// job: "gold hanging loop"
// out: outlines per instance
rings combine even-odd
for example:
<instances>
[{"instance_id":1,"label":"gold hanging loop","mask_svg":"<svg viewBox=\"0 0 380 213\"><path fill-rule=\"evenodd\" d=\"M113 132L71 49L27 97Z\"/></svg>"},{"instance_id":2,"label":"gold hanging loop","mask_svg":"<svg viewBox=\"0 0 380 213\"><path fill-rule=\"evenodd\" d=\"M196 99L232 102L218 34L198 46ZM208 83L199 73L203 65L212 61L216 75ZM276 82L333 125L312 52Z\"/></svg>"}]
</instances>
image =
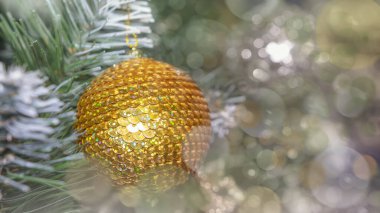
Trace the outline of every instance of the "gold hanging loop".
<instances>
[{"instance_id":1,"label":"gold hanging loop","mask_svg":"<svg viewBox=\"0 0 380 213\"><path fill-rule=\"evenodd\" d=\"M140 54L138 50L139 43L138 38L138 36L136 32L133 32L132 34L134 41L134 43L131 43L131 40L128 34L126 36L125 41L127 45L131 50L130 49L130 54L134 55L136 57L140 57ZM131 27L131 11L129 5L126 8L127 13L128 17L125 23L127 27Z\"/></svg>"}]
</instances>

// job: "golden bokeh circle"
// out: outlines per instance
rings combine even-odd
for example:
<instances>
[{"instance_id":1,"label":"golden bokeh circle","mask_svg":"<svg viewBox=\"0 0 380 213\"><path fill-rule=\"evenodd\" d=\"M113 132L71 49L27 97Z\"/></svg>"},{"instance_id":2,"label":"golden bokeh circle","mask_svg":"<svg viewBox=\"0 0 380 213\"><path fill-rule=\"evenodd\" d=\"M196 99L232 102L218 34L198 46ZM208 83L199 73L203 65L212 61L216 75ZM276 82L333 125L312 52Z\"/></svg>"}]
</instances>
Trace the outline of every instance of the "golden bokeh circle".
<instances>
[{"instance_id":1,"label":"golden bokeh circle","mask_svg":"<svg viewBox=\"0 0 380 213\"><path fill-rule=\"evenodd\" d=\"M354 0L334 0L328 2L323 8L318 16L316 34L316 38L319 48L328 55L330 62L342 68L349 69L361 69L366 68L374 64L379 58L380 49L377 44L380 42L380 5L373 0L364 0L360 1Z\"/></svg>"}]
</instances>

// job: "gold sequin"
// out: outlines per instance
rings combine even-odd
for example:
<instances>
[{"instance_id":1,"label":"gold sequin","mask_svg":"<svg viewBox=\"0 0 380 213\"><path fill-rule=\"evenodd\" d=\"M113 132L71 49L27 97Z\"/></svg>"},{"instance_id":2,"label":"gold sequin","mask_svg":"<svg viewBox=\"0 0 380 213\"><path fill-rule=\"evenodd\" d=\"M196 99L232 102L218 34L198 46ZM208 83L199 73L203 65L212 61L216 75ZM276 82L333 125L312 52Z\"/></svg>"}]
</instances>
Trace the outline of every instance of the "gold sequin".
<instances>
[{"instance_id":1,"label":"gold sequin","mask_svg":"<svg viewBox=\"0 0 380 213\"><path fill-rule=\"evenodd\" d=\"M118 124L122 126L128 126L129 123L127 119L123 117L120 117L118 120Z\"/></svg>"},{"instance_id":2,"label":"gold sequin","mask_svg":"<svg viewBox=\"0 0 380 213\"><path fill-rule=\"evenodd\" d=\"M139 121L139 120L138 116L130 116L129 118L128 116L128 121L133 124L137 124Z\"/></svg>"},{"instance_id":3,"label":"gold sequin","mask_svg":"<svg viewBox=\"0 0 380 213\"><path fill-rule=\"evenodd\" d=\"M129 124L127 127L128 131L131 133L135 133L139 131L138 127L132 124Z\"/></svg>"},{"instance_id":4,"label":"gold sequin","mask_svg":"<svg viewBox=\"0 0 380 213\"><path fill-rule=\"evenodd\" d=\"M129 133L128 129L124 126L118 126L117 129L117 133L121 135L127 135Z\"/></svg>"},{"instance_id":5,"label":"gold sequin","mask_svg":"<svg viewBox=\"0 0 380 213\"><path fill-rule=\"evenodd\" d=\"M155 135L155 131L153 130L146 130L148 131L144 131L143 134L146 138L150 138L149 139L154 137Z\"/></svg>"}]
</instances>

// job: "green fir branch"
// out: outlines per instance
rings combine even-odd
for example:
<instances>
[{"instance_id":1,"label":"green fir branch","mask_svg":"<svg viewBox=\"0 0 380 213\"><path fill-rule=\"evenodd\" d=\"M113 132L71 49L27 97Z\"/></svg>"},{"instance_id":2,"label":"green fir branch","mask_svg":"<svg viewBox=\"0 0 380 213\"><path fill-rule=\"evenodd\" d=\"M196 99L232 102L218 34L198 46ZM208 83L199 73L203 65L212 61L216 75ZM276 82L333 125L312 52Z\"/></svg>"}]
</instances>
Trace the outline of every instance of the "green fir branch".
<instances>
[{"instance_id":1,"label":"green fir branch","mask_svg":"<svg viewBox=\"0 0 380 213\"><path fill-rule=\"evenodd\" d=\"M41 161L54 168L54 171L37 171L33 169L25 169L17 173L7 172L6 177L32 187L31 191L15 199L6 199L0 202L0 206L12 212L23 212L27 210L31 212L38 212L53 208L55 212L75 212L79 207L66 190L67 185L64 181L65 170L71 168L73 164L82 162L83 156L78 153L74 142L76 137L73 127L75 120L76 104L82 92L93 77L97 75L107 67L133 57L129 53L130 49L125 42L125 37L134 34L138 35L140 48L150 48L154 45L148 35L151 33L149 25L153 20L149 6L147 1L141 0L46 0L46 10L50 11L42 17L38 12L32 12L29 16L22 19L16 19L10 14L0 15L0 36L12 47L14 63L25 66L28 70L39 70L47 76L50 84L57 85L55 92L59 99L65 103L60 113L56 115L46 115L59 117L60 124L55 127L54 133L49 137L58 145L47 151L51 156L49 160L41 159ZM28 4L34 1L24 1L18 0L20 12L29 10ZM130 18L131 26L125 26L125 20ZM126 6L130 7L131 15L127 15ZM15 194L12 190L9 195Z\"/></svg>"}]
</instances>

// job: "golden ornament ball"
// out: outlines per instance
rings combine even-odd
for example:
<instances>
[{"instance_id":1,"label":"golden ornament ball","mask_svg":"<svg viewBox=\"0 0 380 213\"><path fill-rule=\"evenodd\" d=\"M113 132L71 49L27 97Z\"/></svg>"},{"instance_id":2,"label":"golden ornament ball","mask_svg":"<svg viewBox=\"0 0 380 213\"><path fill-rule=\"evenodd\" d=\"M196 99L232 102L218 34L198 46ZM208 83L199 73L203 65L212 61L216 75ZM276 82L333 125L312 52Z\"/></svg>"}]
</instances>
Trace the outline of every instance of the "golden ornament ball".
<instances>
[{"instance_id":1,"label":"golden ornament ball","mask_svg":"<svg viewBox=\"0 0 380 213\"><path fill-rule=\"evenodd\" d=\"M209 147L211 132L209 110L201 91L189 76L171 65L148 58L135 58L116 65L108 69L93 81L80 98L78 105L76 128L80 134L78 141L79 146L89 159L97 163L101 171L109 176L115 184L127 187L136 187L142 190L153 191L164 191L186 181L189 174L195 171L204 157Z\"/></svg>"}]
</instances>

